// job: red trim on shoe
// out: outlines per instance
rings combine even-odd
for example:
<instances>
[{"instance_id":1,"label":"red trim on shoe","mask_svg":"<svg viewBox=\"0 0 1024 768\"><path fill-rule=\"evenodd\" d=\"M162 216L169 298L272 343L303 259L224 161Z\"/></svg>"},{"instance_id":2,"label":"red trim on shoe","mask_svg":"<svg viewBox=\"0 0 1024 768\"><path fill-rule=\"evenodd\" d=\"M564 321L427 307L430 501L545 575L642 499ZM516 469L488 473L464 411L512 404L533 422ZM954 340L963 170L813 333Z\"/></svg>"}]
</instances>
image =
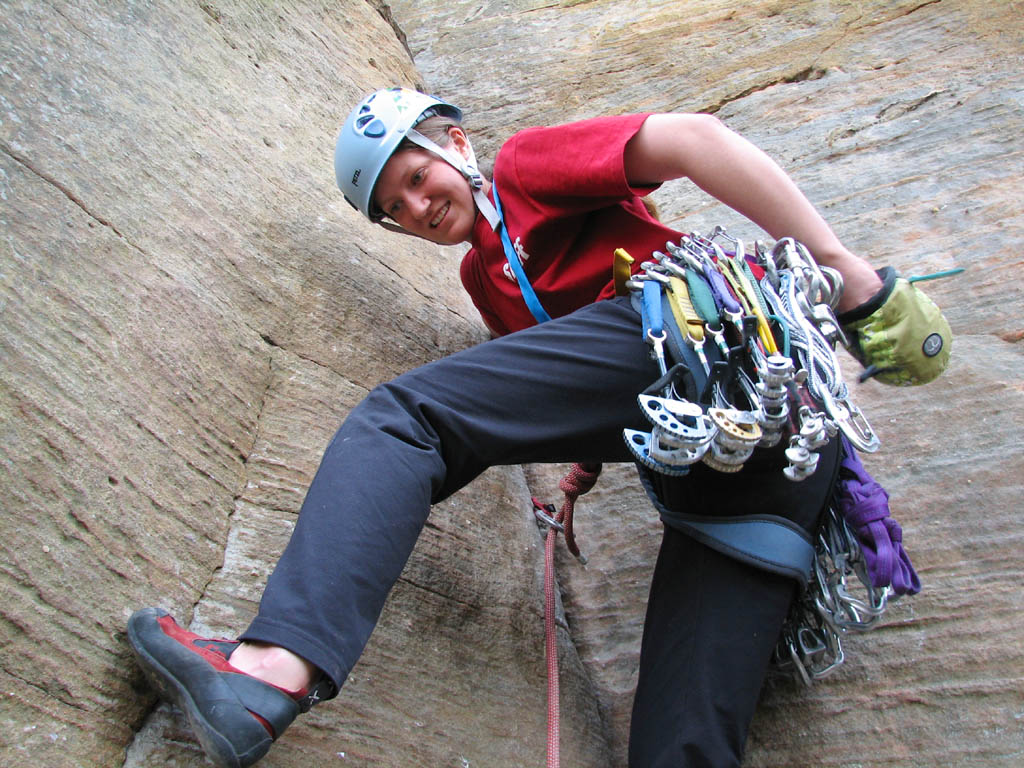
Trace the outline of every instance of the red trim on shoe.
<instances>
[{"instance_id":1,"label":"red trim on shoe","mask_svg":"<svg viewBox=\"0 0 1024 768\"><path fill-rule=\"evenodd\" d=\"M272 739L276 740L277 736L275 733L273 728L269 722L262 717L251 710L245 710L263 726Z\"/></svg>"},{"instance_id":2,"label":"red trim on shoe","mask_svg":"<svg viewBox=\"0 0 1024 768\"><path fill-rule=\"evenodd\" d=\"M244 674L229 663L227 655L215 649L197 645L194 641L209 641L211 638L203 638L179 626L171 616L167 615L159 618L157 622L165 634L201 657L217 670ZM232 642L225 639L221 639L214 642Z\"/></svg>"},{"instance_id":3,"label":"red trim on shoe","mask_svg":"<svg viewBox=\"0 0 1024 768\"><path fill-rule=\"evenodd\" d=\"M306 687L295 692L268 682L242 671L229 663L229 656L216 647L205 646L200 643L225 643L237 647L240 642L223 639L204 638L179 626L169 614L159 618L157 622L164 634L200 656L215 669L222 672L244 675L283 692L294 700L299 701L308 695L309 691ZM267 720L251 710L246 710L263 726L271 737L277 739L273 728Z\"/></svg>"}]
</instances>

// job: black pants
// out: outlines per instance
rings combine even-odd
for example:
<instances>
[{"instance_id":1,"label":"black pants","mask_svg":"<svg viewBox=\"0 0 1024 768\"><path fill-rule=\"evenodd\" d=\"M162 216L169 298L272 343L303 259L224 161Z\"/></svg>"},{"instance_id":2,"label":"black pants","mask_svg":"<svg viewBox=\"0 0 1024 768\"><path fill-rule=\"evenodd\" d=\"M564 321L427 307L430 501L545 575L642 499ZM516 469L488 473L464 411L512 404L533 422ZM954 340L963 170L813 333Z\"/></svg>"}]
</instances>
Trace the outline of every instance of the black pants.
<instances>
[{"instance_id":1,"label":"black pants","mask_svg":"<svg viewBox=\"0 0 1024 768\"><path fill-rule=\"evenodd\" d=\"M635 397L659 375L641 339L639 317L626 300L614 300L590 305L566 317L473 347L405 374L377 388L353 410L330 443L306 497L295 530L265 590L258 615L242 638L285 646L320 668L340 687L365 646L389 592L408 559L431 506L463 487L490 466L521 463L630 461L621 429L645 425ZM723 739L739 754L769 656L759 649L750 664L736 664L736 653L748 660L752 655L743 633L735 634L736 621L752 626L770 650L792 594L793 582L747 568L670 532L656 570L643 649L637 708L645 722L634 725L634 740L651 741L651 749L635 748L636 765L686 765L681 756L662 764L648 758L654 747L675 738L683 724L674 717L670 732L654 726L653 710L676 695L655 677L670 669L679 681L675 708L698 735L707 734L716 743ZM767 474L743 472L727 480L728 495L756 502ZM710 688L687 688L696 665L713 665L720 673L712 699L703 698ZM676 646L678 625L691 623L692 647L719 648L726 640L736 648L691 656L692 650ZM709 625L679 604L676 598L692 590L715 618ZM692 485L698 489L711 473L698 469ZM715 596L728 591L727 603Z\"/></svg>"},{"instance_id":2,"label":"black pants","mask_svg":"<svg viewBox=\"0 0 1024 768\"><path fill-rule=\"evenodd\" d=\"M651 586L641 650L639 677L631 721L629 763L632 768L666 768L739 765L753 713L775 643L797 586L794 580L738 562L666 526ZM811 533L828 501L838 468L839 454L837 441L822 450L818 471L799 485L784 479L776 458L768 455L737 476L710 473L694 477L664 485L662 499L670 508L716 516L748 514L754 511L786 517Z\"/></svg>"}]
</instances>

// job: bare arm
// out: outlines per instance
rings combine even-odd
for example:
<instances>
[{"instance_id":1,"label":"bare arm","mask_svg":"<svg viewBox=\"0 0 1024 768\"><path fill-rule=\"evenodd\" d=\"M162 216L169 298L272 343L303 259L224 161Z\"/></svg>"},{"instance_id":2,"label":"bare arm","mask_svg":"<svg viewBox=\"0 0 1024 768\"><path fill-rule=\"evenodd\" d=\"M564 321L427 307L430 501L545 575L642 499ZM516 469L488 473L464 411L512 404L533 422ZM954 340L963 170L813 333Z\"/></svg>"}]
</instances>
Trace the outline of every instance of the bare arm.
<instances>
[{"instance_id":1,"label":"bare arm","mask_svg":"<svg viewBox=\"0 0 1024 768\"><path fill-rule=\"evenodd\" d=\"M845 248L822 217L782 169L765 153L710 115L690 114L651 115L627 145L625 155L625 171L630 183L638 186L686 177L706 192L748 218L775 238L792 237L804 243L820 263L837 269L844 275L845 287L839 311L849 310L870 298L881 288L881 282L869 264Z\"/></svg>"}]
</instances>

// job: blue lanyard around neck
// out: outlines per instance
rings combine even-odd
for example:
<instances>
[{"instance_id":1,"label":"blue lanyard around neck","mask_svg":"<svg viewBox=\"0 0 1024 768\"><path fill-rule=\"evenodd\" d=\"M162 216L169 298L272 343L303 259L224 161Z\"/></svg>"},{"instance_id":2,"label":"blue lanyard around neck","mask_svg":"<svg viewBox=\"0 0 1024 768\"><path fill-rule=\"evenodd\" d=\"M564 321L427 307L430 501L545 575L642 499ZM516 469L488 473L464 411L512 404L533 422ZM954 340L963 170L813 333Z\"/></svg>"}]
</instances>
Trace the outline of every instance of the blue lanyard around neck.
<instances>
[{"instance_id":1,"label":"blue lanyard around neck","mask_svg":"<svg viewBox=\"0 0 1024 768\"><path fill-rule=\"evenodd\" d=\"M491 188L493 193L495 207L499 217L499 233L507 260L515 276L523 297L528 308L538 324L545 322L551 319L541 304L526 275L522 264L510 240L507 227L504 218L496 185L492 182Z\"/></svg>"}]
</instances>

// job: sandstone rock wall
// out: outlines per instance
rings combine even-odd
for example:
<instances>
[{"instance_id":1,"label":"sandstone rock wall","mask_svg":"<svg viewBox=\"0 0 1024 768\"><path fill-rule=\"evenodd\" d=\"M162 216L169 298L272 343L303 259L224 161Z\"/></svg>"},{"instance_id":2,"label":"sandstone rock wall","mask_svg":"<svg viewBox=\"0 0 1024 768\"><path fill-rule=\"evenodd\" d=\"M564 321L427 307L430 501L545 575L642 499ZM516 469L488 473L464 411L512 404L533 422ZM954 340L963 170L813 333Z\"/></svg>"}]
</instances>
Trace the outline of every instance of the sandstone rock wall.
<instances>
[{"instance_id":1,"label":"sandstone rock wall","mask_svg":"<svg viewBox=\"0 0 1024 768\"><path fill-rule=\"evenodd\" d=\"M5 2L0 13L0 201L0 312L4 330L0 344L0 485L4 490L0 584L1 765L198 765L204 762L180 715L160 707L129 657L122 627L133 608L158 603L201 630L232 634L244 628L291 526L324 446L347 410L377 382L485 337L457 281L457 254L385 233L354 216L335 188L331 160L336 129L358 94L389 83L420 81L384 5L357 2L47 3ZM342 703L319 711L291 731L269 764L479 765L490 757L515 765L518 753L543 754L544 700L538 546L520 470L500 470L438 510ZM585 702L571 722L589 762L604 749L600 733L589 733ZM582 699L585 679L570 674L569 693Z\"/></svg>"},{"instance_id":2,"label":"sandstone rock wall","mask_svg":"<svg viewBox=\"0 0 1024 768\"><path fill-rule=\"evenodd\" d=\"M902 392L867 383L857 394L886 444L870 466L888 486L927 591L891 609L886 627L847 643L851 659L835 677L808 692L783 683L768 690L751 738L748 765L1014 765L1024 750L1019 497L1022 378L1019 270L1022 107L1020 2L643 2L481 3L281 2L7 2L0 3L0 485L6 492L0 524L0 765L203 765L180 714L156 702L129 658L122 627L133 607L160 603L199 630L233 634L245 626L290 529L320 453L341 418L375 383L485 337L456 277L458 251L406 240L360 222L335 190L329 159L337 126L358 94L394 82L423 85L465 107L482 154L522 125L631 110L711 109L765 147L792 172L850 245L910 273L963 265L963 277L930 285L958 333L951 373L937 385ZM529 492L552 496L560 468L496 469L437 509L342 697L302 719L273 750L266 765L509 766L541 763L545 744L539 539L528 515ZM625 467L612 467L580 512L578 527L591 564L562 563L563 763L576 766L621 766L647 581L659 527ZM664 214L682 230L726 223L739 235L749 227L680 182L658 193Z\"/></svg>"}]
</instances>

